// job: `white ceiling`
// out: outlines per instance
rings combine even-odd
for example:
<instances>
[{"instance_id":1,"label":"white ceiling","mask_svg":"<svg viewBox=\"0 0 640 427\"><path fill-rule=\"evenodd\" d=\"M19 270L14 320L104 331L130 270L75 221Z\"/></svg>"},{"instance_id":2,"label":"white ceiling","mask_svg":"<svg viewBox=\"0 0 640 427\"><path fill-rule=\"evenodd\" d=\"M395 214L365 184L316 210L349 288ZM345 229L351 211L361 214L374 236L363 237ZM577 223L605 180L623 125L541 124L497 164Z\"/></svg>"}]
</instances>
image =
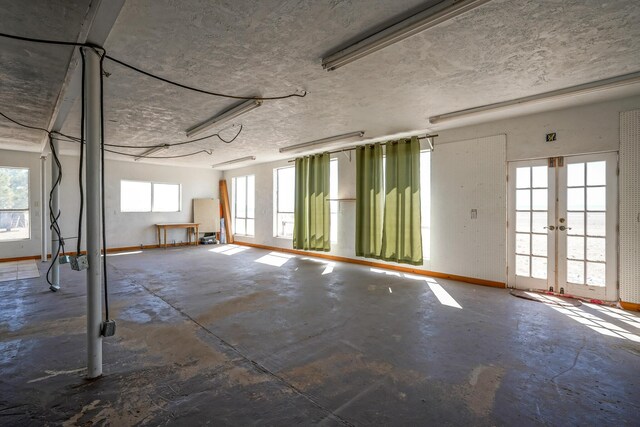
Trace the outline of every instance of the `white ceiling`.
<instances>
[{"instance_id":1,"label":"white ceiling","mask_svg":"<svg viewBox=\"0 0 640 427\"><path fill-rule=\"evenodd\" d=\"M212 1L131 0L126 2L104 46L111 55L159 75L202 88L234 94L272 96L308 90L307 97L265 102L261 107L233 121L245 127L236 142L228 145L213 139L164 151L157 155L178 155L207 148L214 154L160 162L204 166L254 154L260 162L289 157L280 155L277 148L362 129L368 138L429 129L429 116L536 94L640 70L640 2L635 0L601 1L571 0L494 0L470 12L330 73L321 68L321 57L426 6L421 0L288 1L284 0L257 1L247 0ZM238 103L190 92L145 77L108 61L105 68L112 75L104 81L107 143L142 145L186 140L184 130ZM34 50L34 46L0 40L2 51L0 105L3 112L19 116L30 123L45 125L53 104L51 95L66 69L59 55L68 60L69 48ZM29 36L73 39L74 25L58 29L37 26L33 18L24 25L5 27L5 11L1 12L3 31ZM0 122L0 148L19 140L26 150L42 137ZM79 135L79 105L74 106L62 131ZM80 2L62 18L74 24L84 3ZM25 82L38 86L38 90L24 91ZM222 132L228 139L238 128ZM77 151L77 147L67 145L66 150ZM10 54L9 68L4 57Z\"/></svg>"}]
</instances>

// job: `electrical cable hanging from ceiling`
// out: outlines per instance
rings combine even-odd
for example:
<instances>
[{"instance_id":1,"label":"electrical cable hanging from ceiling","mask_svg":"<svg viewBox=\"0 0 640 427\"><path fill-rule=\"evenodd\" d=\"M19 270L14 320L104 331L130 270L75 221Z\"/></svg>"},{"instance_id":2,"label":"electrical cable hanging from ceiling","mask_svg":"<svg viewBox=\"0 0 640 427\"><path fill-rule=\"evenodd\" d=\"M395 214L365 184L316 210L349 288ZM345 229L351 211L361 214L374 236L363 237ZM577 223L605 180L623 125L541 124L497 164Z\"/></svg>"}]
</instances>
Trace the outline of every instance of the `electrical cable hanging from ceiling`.
<instances>
[{"instance_id":1,"label":"electrical cable hanging from ceiling","mask_svg":"<svg viewBox=\"0 0 640 427\"><path fill-rule=\"evenodd\" d=\"M84 47L89 47L103 51L104 58L151 78L158 80L171 85L195 92L209 95L219 97L242 100L260 100L264 101L275 100L280 100L295 97L305 97L308 91L302 91L302 93L294 93L285 95L268 97L243 96L233 95L210 91L198 88L162 77L141 69L107 54L103 47L87 43L72 42L33 38L13 35L5 33L0 33L0 37L2 37L34 43L38 43L58 45Z\"/></svg>"},{"instance_id":2,"label":"electrical cable hanging from ceiling","mask_svg":"<svg viewBox=\"0 0 640 427\"><path fill-rule=\"evenodd\" d=\"M53 137L49 133L49 143L52 154L52 162L55 162L58 172L55 180L49 193L49 200L48 204L49 208L50 230L56 234L58 245L54 254L52 249L52 261L46 273L46 280L50 287L50 290L56 291L59 287L51 281L50 275L53 267L59 258L61 251L63 255L65 255L64 242L58 222L62 211L58 208L58 212L54 213L52 203L53 193L57 187L61 184L62 176L62 166L59 160L53 141Z\"/></svg>"},{"instance_id":3,"label":"electrical cable hanging from ceiling","mask_svg":"<svg viewBox=\"0 0 640 427\"><path fill-rule=\"evenodd\" d=\"M100 161L101 175L100 179L101 189L101 212L102 216L101 220L102 232L102 251L103 255L102 259L103 267L103 281L104 291L105 313L105 321L110 322L109 309L108 287L107 268L107 254L106 231L105 190L105 142L104 119L104 66L103 68L104 55L100 55L100 129Z\"/></svg>"}]
</instances>

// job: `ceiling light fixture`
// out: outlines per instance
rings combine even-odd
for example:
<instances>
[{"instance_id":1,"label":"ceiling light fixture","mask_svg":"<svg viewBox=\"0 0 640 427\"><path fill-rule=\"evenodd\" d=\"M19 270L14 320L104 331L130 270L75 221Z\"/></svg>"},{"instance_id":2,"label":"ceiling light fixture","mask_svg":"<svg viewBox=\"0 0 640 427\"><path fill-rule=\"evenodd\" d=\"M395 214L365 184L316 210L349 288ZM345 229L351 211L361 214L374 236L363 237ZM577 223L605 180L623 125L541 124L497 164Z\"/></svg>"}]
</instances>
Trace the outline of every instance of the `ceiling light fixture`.
<instances>
[{"instance_id":1,"label":"ceiling light fixture","mask_svg":"<svg viewBox=\"0 0 640 427\"><path fill-rule=\"evenodd\" d=\"M146 151L140 155L134 158L134 161L139 161L137 160L143 159L150 155L155 153L169 148L169 144L164 144L152 148Z\"/></svg>"},{"instance_id":2,"label":"ceiling light fixture","mask_svg":"<svg viewBox=\"0 0 640 427\"><path fill-rule=\"evenodd\" d=\"M395 24L322 59L322 67L328 71L334 70L368 55L444 22L482 5L491 0L445 0Z\"/></svg>"},{"instance_id":3,"label":"ceiling light fixture","mask_svg":"<svg viewBox=\"0 0 640 427\"><path fill-rule=\"evenodd\" d=\"M363 131L358 131L345 134L334 136L312 141L294 145L288 147L280 148L278 152L282 153L294 151L298 151L309 148L316 148L333 142L356 138L360 138L364 136L365 132Z\"/></svg>"},{"instance_id":4,"label":"ceiling light fixture","mask_svg":"<svg viewBox=\"0 0 640 427\"><path fill-rule=\"evenodd\" d=\"M239 163L247 161L251 161L256 160L256 156L247 156L245 157L236 159L223 162L212 165L212 168L229 165L232 164Z\"/></svg>"},{"instance_id":5,"label":"ceiling light fixture","mask_svg":"<svg viewBox=\"0 0 640 427\"><path fill-rule=\"evenodd\" d=\"M640 72L637 72L628 74L561 89L516 99L471 108L429 117L430 124L438 124L457 119L465 118L506 109L515 106L525 106L545 102L564 99L575 96L584 95L615 88L640 83Z\"/></svg>"},{"instance_id":6,"label":"ceiling light fixture","mask_svg":"<svg viewBox=\"0 0 640 427\"><path fill-rule=\"evenodd\" d=\"M233 119L263 105L261 100L250 100L237 105L226 111L205 121L202 123L190 128L186 132L186 136L191 137L196 136L216 126Z\"/></svg>"}]
</instances>

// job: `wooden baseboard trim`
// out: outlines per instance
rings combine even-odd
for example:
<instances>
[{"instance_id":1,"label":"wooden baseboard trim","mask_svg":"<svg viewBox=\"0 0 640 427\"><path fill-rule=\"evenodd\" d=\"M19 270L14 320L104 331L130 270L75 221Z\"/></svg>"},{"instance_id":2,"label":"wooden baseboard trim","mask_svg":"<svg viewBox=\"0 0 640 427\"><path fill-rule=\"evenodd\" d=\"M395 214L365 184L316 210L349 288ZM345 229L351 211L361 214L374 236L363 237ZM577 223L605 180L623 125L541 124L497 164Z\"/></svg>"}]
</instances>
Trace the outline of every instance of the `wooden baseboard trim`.
<instances>
[{"instance_id":1,"label":"wooden baseboard trim","mask_svg":"<svg viewBox=\"0 0 640 427\"><path fill-rule=\"evenodd\" d=\"M155 243L151 245L144 245L121 247L107 248L107 253L113 253L133 251L143 250L150 249L156 249L161 247ZM5 258L1 258L0 262L7 262L29 260L37 260L42 257L39 255L34 255L30 256L16 257ZM167 248L177 247L184 246L193 246L186 243L182 243L173 245L168 245ZM72 256L77 255L77 252L66 252L66 254ZM86 251L81 251L80 254L86 254ZM48 258L51 259L51 254L48 254Z\"/></svg>"},{"instance_id":2,"label":"wooden baseboard trim","mask_svg":"<svg viewBox=\"0 0 640 427\"><path fill-rule=\"evenodd\" d=\"M636 303L627 302L623 301L620 301L620 305L621 305L623 309L633 311L640 311L640 304Z\"/></svg>"},{"instance_id":3,"label":"wooden baseboard trim","mask_svg":"<svg viewBox=\"0 0 640 427\"><path fill-rule=\"evenodd\" d=\"M243 242L236 240L234 244L275 251L326 259L336 261L349 263L396 271L431 277L447 279L473 284L498 288L507 288L505 283L443 273L403 266L397 265L391 265L362 259L331 255L320 252L312 252L293 249L276 247L247 242Z\"/></svg>"}]
</instances>

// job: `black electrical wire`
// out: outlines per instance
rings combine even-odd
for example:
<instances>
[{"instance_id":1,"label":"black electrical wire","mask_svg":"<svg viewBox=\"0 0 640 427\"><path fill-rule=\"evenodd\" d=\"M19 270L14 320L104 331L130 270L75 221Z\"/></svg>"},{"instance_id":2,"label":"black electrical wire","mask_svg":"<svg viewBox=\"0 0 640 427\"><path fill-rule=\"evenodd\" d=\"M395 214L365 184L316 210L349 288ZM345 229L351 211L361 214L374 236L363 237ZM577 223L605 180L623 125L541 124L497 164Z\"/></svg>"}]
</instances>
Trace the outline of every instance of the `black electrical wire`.
<instances>
[{"instance_id":1,"label":"black electrical wire","mask_svg":"<svg viewBox=\"0 0 640 427\"><path fill-rule=\"evenodd\" d=\"M79 174L78 183L79 181L80 202L78 224L78 235L76 256L80 256L81 251L82 229L82 221L84 206L84 198L83 179L82 174L83 170L84 154L85 145L80 143L79 168ZM81 141L86 141L85 128L85 110L86 106L85 97L85 68L86 68L84 51L80 49L82 61L81 96Z\"/></svg>"},{"instance_id":2,"label":"black electrical wire","mask_svg":"<svg viewBox=\"0 0 640 427\"><path fill-rule=\"evenodd\" d=\"M105 320L110 321L109 310L108 285L107 266L106 222L105 205L105 143L104 120L104 66L103 68L104 55L100 55L100 129L101 145L100 143L101 155L100 159L101 167L101 210L102 216L101 220L102 230L102 248L103 256L102 260L103 266L103 280L104 290L105 312Z\"/></svg>"},{"instance_id":3,"label":"black electrical wire","mask_svg":"<svg viewBox=\"0 0 640 427\"><path fill-rule=\"evenodd\" d=\"M214 137L216 137L226 144L229 144L235 141L243 130L243 126L241 125L236 135L232 139L228 140L223 139L218 133L195 139L173 143L158 143L151 145L138 145L134 146L121 144L106 144L104 145L110 147L123 148L154 148L160 146L168 146L168 147L184 145L193 143L208 139Z\"/></svg>"},{"instance_id":4,"label":"black electrical wire","mask_svg":"<svg viewBox=\"0 0 640 427\"><path fill-rule=\"evenodd\" d=\"M83 43L62 41L32 38L13 35L4 33L0 33L1 37L9 38L28 42L70 46L89 47L101 50L104 57L120 65L147 76L154 79L185 89L204 94L220 97L242 100L259 100L264 101L285 99L295 97L305 97L308 92L290 94L286 95L269 97L256 97L232 95L205 90L181 83L153 74L106 54L106 50L102 47L87 43Z\"/></svg>"},{"instance_id":5,"label":"black electrical wire","mask_svg":"<svg viewBox=\"0 0 640 427\"><path fill-rule=\"evenodd\" d=\"M52 253L52 261L46 273L46 278L51 290L57 290L57 286L50 279L51 270L58 259L61 251L64 255L64 241L61 235L61 231L58 222L61 212L59 209L54 214L52 203L53 192L60 185L62 177L62 168L54 146L52 137L49 133L49 143L52 154L52 164L54 161L58 169L58 173L54 183L53 184L49 194L49 206L50 228L56 235L58 244L55 253Z\"/></svg>"}]
</instances>

